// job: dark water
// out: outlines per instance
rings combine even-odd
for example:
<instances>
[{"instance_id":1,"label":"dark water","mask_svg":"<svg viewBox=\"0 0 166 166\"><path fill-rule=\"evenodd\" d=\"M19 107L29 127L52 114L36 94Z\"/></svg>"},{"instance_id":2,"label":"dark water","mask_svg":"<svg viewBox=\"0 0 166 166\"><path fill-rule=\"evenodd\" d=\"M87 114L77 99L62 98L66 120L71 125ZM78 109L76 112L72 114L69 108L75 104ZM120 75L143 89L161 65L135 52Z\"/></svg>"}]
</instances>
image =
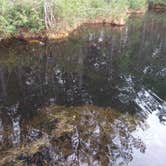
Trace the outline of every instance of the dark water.
<instances>
[{"instance_id":1,"label":"dark water","mask_svg":"<svg viewBox=\"0 0 166 166\"><path fill-rule=\"evenodd\" d=\"M125 165L138 166L166 166L166 161L165 157L166 149L166 77L166 25L165 14L159 14L149 13L142 17L132 17L126 26L122 28L111 27L108 25L85 25L71 35L68 40L59 42L49 42L45 45L28 45L20 41L14 41L0 44L0 157L0 165L15 165L62 166L121 166Z\"/></svg>"}]
</instances>

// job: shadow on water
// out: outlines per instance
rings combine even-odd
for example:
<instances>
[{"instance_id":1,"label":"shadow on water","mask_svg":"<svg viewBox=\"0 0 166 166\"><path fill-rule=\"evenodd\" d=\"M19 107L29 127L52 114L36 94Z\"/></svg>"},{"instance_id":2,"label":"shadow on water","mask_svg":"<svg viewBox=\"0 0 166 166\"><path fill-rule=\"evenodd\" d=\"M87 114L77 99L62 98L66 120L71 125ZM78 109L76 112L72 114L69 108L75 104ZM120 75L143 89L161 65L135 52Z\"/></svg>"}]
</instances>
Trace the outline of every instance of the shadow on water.
<instances>
[{"instance_id":1,"label":"shadow on water","mask_svg":"<svg viewBox=\"0 0 166 166\"><path fill-rule=\"evenodd\" d=\"M153 165L164 166L166 162L164 156L166 149L164 142L166 138L166 134L164 134L166 117L166 59L165 55L166 51L166 29L165 14L157 14L149 13L142 17L132 17L126 26L121 28L97 25L85 25L71 35L68 40L56 43L51 41L44 46L35 44L30 46L14 40L9 47L0 43L0 148L1 158L0 165L30 165L34 164L38 166L70 165L93 166L110 166L133 165L135 166L152 165L152 160L154 160ZM154 159L149 159L152 155Z\"/></svg>"}]
</instances>

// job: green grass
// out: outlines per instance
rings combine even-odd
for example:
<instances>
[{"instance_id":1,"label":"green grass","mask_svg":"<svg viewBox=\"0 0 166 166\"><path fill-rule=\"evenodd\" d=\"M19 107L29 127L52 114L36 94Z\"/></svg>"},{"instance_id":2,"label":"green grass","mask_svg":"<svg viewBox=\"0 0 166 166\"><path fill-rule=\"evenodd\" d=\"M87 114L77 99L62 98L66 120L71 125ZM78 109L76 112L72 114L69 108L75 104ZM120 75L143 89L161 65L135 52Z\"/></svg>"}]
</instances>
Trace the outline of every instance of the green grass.
<instances>
[{"instance_id":1,"label":"green grass","mask_svg":"<svg viewBox=\"0 0 166 166\"><path fill-rule=\"evenodd\" d=\"M28 31L32 31L37 32L46 27L46 23L44 19L44 2L51 2L51 6L53 10L54 22L50 28L56 29L61 28L61 22L65 22L70 26L79 20L86 18L95 18L99 16L105 16L103 17L111 16L116 19L124 17L128 9L132 9L136 10L145 8L147 5L147 1L151 2L152 1L156 3L166 3L166 0L48 0L9 0L0 0L0 37L2 34L7 36L12 35L19 32L22 27L28 29ZM49 11L47 11L49 16Z\"/></svg>"}]
</instances>

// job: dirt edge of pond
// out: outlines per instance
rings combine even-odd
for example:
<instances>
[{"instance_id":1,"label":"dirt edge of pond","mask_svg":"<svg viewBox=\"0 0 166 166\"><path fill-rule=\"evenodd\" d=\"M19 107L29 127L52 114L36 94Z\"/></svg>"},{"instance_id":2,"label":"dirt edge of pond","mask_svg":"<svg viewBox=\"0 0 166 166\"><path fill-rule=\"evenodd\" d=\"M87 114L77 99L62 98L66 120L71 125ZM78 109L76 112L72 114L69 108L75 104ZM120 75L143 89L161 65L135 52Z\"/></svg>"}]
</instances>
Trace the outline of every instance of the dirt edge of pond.
<instances>
[{"instance_id":1,"label":"dirt edge of pond","mask_svg":"<svg viewBox=\"0 0 166 166\"><path fill-rule=\"evenodd\" d=\"M62 26L61 30L57 31L51 30L43 30L39 32L29 32L28 30L24 30L24 27L22 28L20 32L12 36L8 37L0 38L0 42L7 47L10 45L10 41L13 41L13 39L19 40L24 43L29 45L36 44L45 45L46 41L53 41L60 42L65 40L69 38L73 33L74 32L84 25L87 24L97 24L108 25L118 27L122 27L126 24L127 20L129 17L134 15L137 16L143 16L148 11L146 10L150 10L157 13L160 12L165 12L166 10L166 5L162 4L155 4L151 6L149 6L149 9L144 8L146 9L137 10L131 9L132 10L127 10L125 15L122 17L117 19L113 19L112 16L106 17L98 17L94 19L83 19L79 21L72 26L68 25L65 22Z\"/></svg>"},{"instance_id":2,"label":"dirt edge of pond","mask_svg":"<svg viewBox=\"0 0 166 166\"><path fill-rule=\"evenodd\" d=\"M66 25L59 30L60 31L48 30L43 30L39 32L33 33L23 29L19 33L9 37L0 38L0 42L1 42L7 46L10 42L10 40L15 39L20 40L25 43L28 44L39 44L44 45L47 40L52 40L61 41L66 40L69 36L73 34L73 32L77 30L80 27L85 24L101 24L105 25L106 24L111 26L122 27L126 24L127 21L126 21L129 16L134 15L143 15L146 13L146 9L142 10L129 10L127 11L125 16L117 19L113 19L112 16L108 17L98 17L94 19L84 19L80 21L79 21L74 25L72 27L68 25Z\"/></svg>"},{"instance_id":3,"label":"dirt edge of pond","mask_svg":"<svg viewBox=\"0 0 166 166\"><path fill-rule=\"evenodd\" d=\"M153 4L149 6L149 10L151 10L155 12L162 12L166 11L166 4L163 4L159 3L157 4Z\"/></svg>"}]
</instances>

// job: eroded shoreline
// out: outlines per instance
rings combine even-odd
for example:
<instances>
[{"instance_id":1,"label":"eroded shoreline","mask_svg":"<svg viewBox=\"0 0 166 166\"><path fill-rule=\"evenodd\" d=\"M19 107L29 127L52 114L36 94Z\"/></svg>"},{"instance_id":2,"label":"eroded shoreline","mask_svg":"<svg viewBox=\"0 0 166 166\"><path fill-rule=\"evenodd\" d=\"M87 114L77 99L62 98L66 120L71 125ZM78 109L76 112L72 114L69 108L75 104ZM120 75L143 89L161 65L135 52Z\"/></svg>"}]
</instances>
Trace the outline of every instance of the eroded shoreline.
<instances>
[{"instance_id":1,"label":"eroded shoreline","mask_svg":"<svg viewBox=\"0 0 166 166\"><path fill-rule=\"evenodd\" d=\"M128 10L123 18L113 19L112 16L108 17L98 17L94 19L83 19L74 24L72 27L68 26L63 27L62 29L58 31L48 30L43 30L39 32L34 33L29 31L24 31L24 30L16 34L9 37L0 38L0 42L4 43L9 42L9 40L15 39L20 40L27 43L28 44L32 44L36 43L39 44L44 45L45 42L49 40L54 40L61 41L66 39L75 31L85 24L101 24L105 25L106 24L112 26L119 27L123 27L126 23L128 18L133 15L141 16L145 14L147 10L143 9L145 10Z\"/></svg>"}]
</instances>

